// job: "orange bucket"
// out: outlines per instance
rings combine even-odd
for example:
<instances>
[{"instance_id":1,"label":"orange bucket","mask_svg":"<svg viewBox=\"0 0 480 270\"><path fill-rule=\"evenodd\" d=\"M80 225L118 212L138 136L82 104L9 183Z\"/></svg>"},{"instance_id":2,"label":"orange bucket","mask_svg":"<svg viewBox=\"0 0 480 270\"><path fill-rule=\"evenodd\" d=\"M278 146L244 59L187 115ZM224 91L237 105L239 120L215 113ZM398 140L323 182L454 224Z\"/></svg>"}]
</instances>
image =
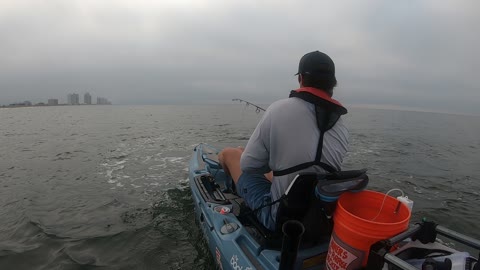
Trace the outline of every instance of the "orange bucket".
<instances>
[{"instance_id":1,"label":"orange bucket","mask_svg":"<svg viewBox=\"0 0 480 270\"><path fill-rule=\"evenodd\" d=\"M366 266L370 246L379 240L386 239L405 231L408 227L411 214L409 208L404 204L392 197L385 194L369 190L365 190L360 192L346 192L339 197L336 209L334 215L334 227L329 246L326 263L326 269L330 270L351 269L359 269Z\"/></svg>"}]
</instances>

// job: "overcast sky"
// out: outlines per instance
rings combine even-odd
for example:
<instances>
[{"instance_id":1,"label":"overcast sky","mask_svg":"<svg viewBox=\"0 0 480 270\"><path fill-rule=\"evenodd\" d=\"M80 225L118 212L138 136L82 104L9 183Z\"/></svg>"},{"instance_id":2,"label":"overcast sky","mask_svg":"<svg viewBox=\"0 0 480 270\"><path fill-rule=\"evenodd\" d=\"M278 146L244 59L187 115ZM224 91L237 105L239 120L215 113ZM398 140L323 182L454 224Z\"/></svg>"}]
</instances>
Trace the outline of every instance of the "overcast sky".
<instances>
[{"instance_id":1,"label":"overcast sky","mask_svg":"<svg viewBox=\"0 0 480 270\"><path fill-rule=\"evenodd\" d=\"M300 57L307 52L319 50L329 54L335 62L339 84L333 95L343 103L411 107L432 110L480 114L479 72L480 68L480 1L441 0L421 1L318 1L233 1L171 0L165 1L123 0L0 0L0 104L22 101L45 102L49 98L58 98L64 103L69 92L90 92L94 97L105 96L117 104L209 103L228 102L235 97L266 104L287 96L289 91L297 86L295 75Z\"/></svg>"}]
</instances>

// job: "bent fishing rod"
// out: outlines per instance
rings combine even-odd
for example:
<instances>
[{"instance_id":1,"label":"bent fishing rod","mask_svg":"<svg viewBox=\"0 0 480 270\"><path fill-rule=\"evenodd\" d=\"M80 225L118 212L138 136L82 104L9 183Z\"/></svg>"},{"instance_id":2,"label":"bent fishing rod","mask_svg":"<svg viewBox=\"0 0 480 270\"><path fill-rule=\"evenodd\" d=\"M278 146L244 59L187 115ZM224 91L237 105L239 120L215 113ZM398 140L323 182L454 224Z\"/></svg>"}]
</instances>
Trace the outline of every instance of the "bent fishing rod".
<instances>
[{"instance_id":1,"label":"bent fishing rod","mask_svg":"<svg viewBox=\"0 0 480 270\"><path fill-rule=\"evenodd\" d=\"M248 101L236 98L231 100L234 101L239 101L241 103L245 103L247 107L251 105L255 107L256 113L260 113L261 111L265 111L265 109L259 106Z\"/></svg>"}]
</instances>

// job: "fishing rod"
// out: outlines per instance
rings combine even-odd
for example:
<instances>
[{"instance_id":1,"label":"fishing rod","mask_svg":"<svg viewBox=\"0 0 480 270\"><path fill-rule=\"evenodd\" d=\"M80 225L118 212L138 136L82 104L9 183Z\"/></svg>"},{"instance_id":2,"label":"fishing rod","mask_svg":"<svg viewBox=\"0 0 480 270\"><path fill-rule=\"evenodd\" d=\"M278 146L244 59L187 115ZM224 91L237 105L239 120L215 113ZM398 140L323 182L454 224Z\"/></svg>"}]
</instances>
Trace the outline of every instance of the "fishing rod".
<instances>
[{"instance_id":1,"label":"fishing rod","mask_svg":"<svg viewBox=\"0 0 480 270\"><path fill-rule=\"evenodd\" d=\"M255 107L256 111L256 113L260 113L262 111L266 111L265 109L259 106L248 101L236 98L231 100L234 101L239 101L240 103L244 102L245 103L247 107L251 105Z\"/></svg>"}]
</instances>

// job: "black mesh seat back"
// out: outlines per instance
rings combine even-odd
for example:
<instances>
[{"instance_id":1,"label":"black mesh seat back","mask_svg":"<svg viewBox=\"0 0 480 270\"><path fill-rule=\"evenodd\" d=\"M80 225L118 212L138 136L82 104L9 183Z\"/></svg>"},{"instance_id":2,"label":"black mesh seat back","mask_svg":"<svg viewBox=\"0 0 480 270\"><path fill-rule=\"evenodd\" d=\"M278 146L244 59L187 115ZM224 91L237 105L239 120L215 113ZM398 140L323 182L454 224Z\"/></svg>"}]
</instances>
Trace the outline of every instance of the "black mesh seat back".
<instances>
[{"instance_id":1,"label":"black mesh seat back","mask_svg":"<svg viewBox=\"0 0 480 270\"><path fill-rule=\"evenodd\" d=\"M303 173L298 176L291 185L287 191L285 199L281 200L277 211L276 226L276 231L280 233L284 222L288 220L294 220L303 221L304 217L311 206L315 196L314 191L315 187L317 183L317 173Z\"/></svg>"},{"instance_id":2,"label":"black mesh seat back","mask_svg":"<svg viewBox=\"0 0 480 270\"><path fill-rule=\"evenodd\" d=\"M288 191L284 200L281 200L277 213L276 233L282 235L282 225L288 220L298 220L304 225L305 231L302 238L301 247L309 247L324 241L328 241L333 227L333 221L328 217L327 212L332 213L337 202L325 203L315 196L315 188L319 179L324 179L325 175L314 173L301 173L297 178Z\"/></svg>"},{"instance_id":3,"label":"black mesh seat back","mask_svg":"<svg viewBox=\"0 0 480 270\"><path fill-rule=\"evenodd\" d=\"M336 202L324 202L319 199L315 197L312 202L305 214L302 220L305 228L305 233L304 231L302 246L305 247L313 246L319 243L329 242L330 238L333 228L333 220L331 216L336 206Z\"/></svg>"}]
</instances>

